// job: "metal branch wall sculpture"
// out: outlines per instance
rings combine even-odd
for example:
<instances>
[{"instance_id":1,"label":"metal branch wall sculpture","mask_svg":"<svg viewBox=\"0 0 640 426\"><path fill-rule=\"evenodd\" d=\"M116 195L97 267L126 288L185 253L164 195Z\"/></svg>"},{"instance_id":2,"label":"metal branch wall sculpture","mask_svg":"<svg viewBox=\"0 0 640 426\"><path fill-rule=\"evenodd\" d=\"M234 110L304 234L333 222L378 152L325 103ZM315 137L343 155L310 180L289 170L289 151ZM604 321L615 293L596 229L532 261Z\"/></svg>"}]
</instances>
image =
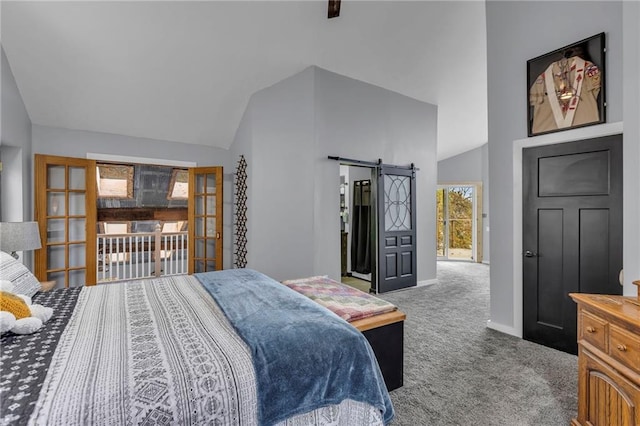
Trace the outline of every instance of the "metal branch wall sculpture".
<instances>
[{"instance_id":1,"label":"metal branch wall sculpture","mask_svg":"<svg viewBox=\"0 0 640 426\"><path fill-rule=\"evenodd\" d=\"M234 266L237 268L244 268L247 264L247 182L247 172L246 174L247 164L243 155L241 155L236 169L235 180L235 247Z\"/></svg>"}]
</instances>

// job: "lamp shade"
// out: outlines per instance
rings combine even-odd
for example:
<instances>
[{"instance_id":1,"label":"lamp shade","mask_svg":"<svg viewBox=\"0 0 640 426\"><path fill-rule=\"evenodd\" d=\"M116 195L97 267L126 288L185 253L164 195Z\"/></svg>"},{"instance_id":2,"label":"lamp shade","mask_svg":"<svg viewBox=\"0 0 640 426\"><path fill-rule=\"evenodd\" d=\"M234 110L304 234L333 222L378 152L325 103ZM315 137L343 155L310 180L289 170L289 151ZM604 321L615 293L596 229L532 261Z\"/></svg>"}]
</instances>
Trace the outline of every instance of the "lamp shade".
<instances>
[{"instance_id":1,"label":"lamp shade","mask_svg":"<svg viewBox=\"0 0 640 426\"><path fill-rule=\"evenodd\" d=\"M0 250L11 253L19 251L32 250L41 248L41 242L38 224L37 222L0 222Z\"/></svg>"}]
</instances>

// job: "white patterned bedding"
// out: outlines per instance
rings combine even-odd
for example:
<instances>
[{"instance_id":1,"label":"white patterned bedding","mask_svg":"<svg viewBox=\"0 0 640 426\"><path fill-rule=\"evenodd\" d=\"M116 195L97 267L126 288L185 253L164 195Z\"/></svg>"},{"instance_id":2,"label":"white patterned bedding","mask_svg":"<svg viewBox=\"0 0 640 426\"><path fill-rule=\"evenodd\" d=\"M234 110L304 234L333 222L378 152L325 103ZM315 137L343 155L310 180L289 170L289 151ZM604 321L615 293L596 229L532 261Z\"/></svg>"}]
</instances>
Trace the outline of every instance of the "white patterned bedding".
<instances>
[{"instance_id":1,"label":"white patterned bedding","mask_svg":"<svg viewBox=\"0 0 640 426\"><path fill-rule=\"evenodd\" d=\"M21 417L17 423L78 425L93 424L111 425L130 424L184 424L257 425L256 379L249 350L209 294L194 277L183 276L87 287L81 291L74 311L57 345L36 403L29 419ZM320 409L288 419L285 425L373 425L382 423L379 411L364 403L347 400L338 405ZM3 403L0 418L7 419L7 407ZM3 365L2 376L10 366Z\"/></svg>"}]
</instances>

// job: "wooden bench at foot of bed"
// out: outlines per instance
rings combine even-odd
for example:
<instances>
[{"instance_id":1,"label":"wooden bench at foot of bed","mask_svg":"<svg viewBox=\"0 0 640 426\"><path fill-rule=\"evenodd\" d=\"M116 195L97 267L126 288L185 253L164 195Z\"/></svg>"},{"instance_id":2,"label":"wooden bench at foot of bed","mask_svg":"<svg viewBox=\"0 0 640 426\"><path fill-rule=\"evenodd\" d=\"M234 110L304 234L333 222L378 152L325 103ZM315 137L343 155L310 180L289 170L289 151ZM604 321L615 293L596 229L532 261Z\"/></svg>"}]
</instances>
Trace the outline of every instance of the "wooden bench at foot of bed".
<instances>
[{"instance_id":1,"label":"wooden bench at foot of bed","mask_svg":"<svg viewBox=\"0 0 640 426\"><path fill-rule=\"evenodd\" d=\"M282 281L284 285L310 298L347 321L361 332L369 342L375 354L388 390L393 390L403 386L403 358L404 336L404 322L406 315L398 310L393 304L361 291L331 279L327 276L317 276L306 278Z\"/></svg>"},{"instance_id":2,"label":"wooden bench at foot of bed","mask_svg":"<svg viewBox=\"0 0 640 426\"><path fill-rule=\"evenodd\" d=\"M403 386L403 359L404 337L404 321L407 315L398 310L394 311L358 320L349 323L362 332L370 344L375 354L388 390L391 391Z\"/></svg>"}]
</instances>

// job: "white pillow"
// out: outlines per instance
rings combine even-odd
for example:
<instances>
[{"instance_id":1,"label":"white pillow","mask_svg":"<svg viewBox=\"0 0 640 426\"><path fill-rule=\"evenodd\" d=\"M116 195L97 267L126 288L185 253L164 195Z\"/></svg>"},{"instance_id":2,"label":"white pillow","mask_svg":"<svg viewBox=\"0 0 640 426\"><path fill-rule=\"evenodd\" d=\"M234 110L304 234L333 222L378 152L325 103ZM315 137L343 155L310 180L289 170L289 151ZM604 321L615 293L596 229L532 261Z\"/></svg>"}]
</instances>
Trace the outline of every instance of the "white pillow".
<instances>
[{"instance_id":1,"label":"white pillow","mask_svg":"<svg viewBox=\"0 0 640 426\"><path fill-rule=\"evenodd\" d=\"M13 292L17 294L21 294L32 297L41 289L40 283L36 278L26 267L26 266L14 258L6 252L0 251L0 280L9 280L14 284L14 288Z\"/></svg>"},{"instance_id":2,"label":"white pillow","mask_svg":"<svg viewBox=\"0 0 640 426\"><path fill-rule=\"evenodd\" d=\"M39 304L34 304L29 306L31 312L31 316L40 319L44 324L52 317L53 311L52 307L45 307Z\"/></svg>"},{"instance_id":3,"label":"white pillow","mask_svg":"<svg viewBox=\"0 0 640 426\"><path fill-rule=\"evenodd\" d=\"M7 332L15 325L16 321L16 320L15 316L11 313L7 311L0 311L0 334L3 334Z\"/></svg>"},{"instance_id":4,"label":"white pillow","mask_svg":"<svg viewBox=\"0 0 640 426\"><path fill-rule=\"evenodd\" d=\"M34 317L26 317L28 318L23 318L16 321L14 326L11 329L12 332L16 334L31 334L38 330L42 327L43 323L41 319Z\"/></svg>"}]
</instances>

